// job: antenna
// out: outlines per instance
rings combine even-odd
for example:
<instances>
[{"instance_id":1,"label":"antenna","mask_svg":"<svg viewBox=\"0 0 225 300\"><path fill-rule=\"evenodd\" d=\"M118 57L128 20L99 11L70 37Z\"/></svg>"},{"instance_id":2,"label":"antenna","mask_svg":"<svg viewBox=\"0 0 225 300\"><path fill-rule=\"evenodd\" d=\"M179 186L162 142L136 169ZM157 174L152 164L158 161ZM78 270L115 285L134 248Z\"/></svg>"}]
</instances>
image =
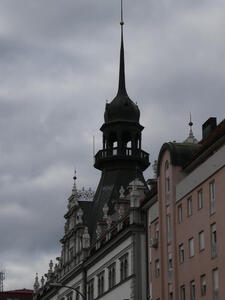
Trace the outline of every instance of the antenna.
<instances>
[{"instance_id":1,"label":"antenna","mask_svg":"<svg viewBox=\"0 0 225 300\"><path fill-rule=\"evenodd\" d=\"M3 292L3 282L5 279L5 273L2 271L0 271L0 292Z\"/></svg>"}]
</instances>

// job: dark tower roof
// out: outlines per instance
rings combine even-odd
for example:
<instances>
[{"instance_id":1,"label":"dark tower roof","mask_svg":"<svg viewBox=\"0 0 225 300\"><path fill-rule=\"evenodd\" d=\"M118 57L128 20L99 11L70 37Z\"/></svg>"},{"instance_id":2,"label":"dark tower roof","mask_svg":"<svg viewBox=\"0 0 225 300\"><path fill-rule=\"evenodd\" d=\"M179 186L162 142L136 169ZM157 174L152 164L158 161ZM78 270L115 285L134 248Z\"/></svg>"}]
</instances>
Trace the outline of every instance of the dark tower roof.
<instances>
[{"instance_id":1,"label":"dark tower roof","mask_svg":"<svg viewBox=\"0 0 225 300\"><path fill-rule=\"evenodd\" d=\"M121 0L121 40L120 55L119 78L119 82L118 91L116 96L111 103L106 104L105 115L104 114L105 122L101 128L103 135L103 148L99 150L95 156L95 162L94 167L102 171L100 181L94 197L93 206L93 213L91 217L91 226L89 226L89 232L93 242L96 237L96 230L98 221L102 219L103 215L103 208L106 204L109 209L109 215L113 214L115 202L119 199L119 191L121 187L126 188L131 182L137 178L148 188L142 173L149 165L149 154L142 150L142 134L143 127L139 122L140 112L138 107L129 97L126 90L125 81L124 45L123 40L123 31L122 4Z\"/></svg>"},{"instance_id":2,"label":"dark tower roof","mask_svg":"<svg viewBox=\"0 0 225 300\"><path fill-rule=\"evenodd\" d=\"M125 77L125 73L124 52L123 31L123 27L124 23L122 19L121 22L121 40L120 57L119 78L119 82L118 91L116 97L108 104L107 102L104 117L105 123L107 123L117 121L122 121L139 122L140 114L139 108L138 107L129 97L126 90Z\"/></svg>"}]
</instances>

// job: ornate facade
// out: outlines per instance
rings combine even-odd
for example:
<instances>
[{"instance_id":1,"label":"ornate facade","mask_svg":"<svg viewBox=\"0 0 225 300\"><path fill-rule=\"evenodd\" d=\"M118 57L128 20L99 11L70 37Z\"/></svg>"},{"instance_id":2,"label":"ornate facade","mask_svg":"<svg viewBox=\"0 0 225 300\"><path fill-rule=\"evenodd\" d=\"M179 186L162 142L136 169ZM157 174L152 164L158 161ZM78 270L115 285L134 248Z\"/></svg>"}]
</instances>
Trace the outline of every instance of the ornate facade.
<instances>
[{"instance_id":1,"label":"ornate facade","mask_svg":"<svg viewBox=\"0 0 225 300\"><path fill-rule=\"evenodd\" d=\"M63 238L61 239L62 247L61 255L56 258L57 261L54 266L52 260L49 265L49 270L41 280L36 276L34 288L36 292L34 300L52 300L56 299L77 300L82 298L90 300L99 299L116 300L114 299L146 300L146 251L145 218L140 207L140 199L144 198L148 189L142 173L149 165L149 154L142 150L142 127L139 122L140 112L138 107L128 96L125 85L125 72L123 34L123 21L121 21L121 43L118 93L112 101L106 104L104 119L104 123L101 128L103 135L102 149L95 156L95 168L101 170L101 178L96 192L88 191L84 200L85 191L79 192L76 187L76 177L74 177L74 184L72 193L68 200L68 209L65 215L65 230ZM62 287L53 287L52 284L57 282ZM68 286L74 288L77 292L72 292Z\"/></svg>"}]
</instances>

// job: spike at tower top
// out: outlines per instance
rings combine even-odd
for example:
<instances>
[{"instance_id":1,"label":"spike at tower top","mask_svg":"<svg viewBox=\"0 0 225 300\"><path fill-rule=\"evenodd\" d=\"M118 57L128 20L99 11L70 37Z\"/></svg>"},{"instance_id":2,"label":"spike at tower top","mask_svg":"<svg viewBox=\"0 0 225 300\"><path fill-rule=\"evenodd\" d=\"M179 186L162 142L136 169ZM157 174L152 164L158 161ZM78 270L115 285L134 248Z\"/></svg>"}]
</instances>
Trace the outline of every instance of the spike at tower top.
<instances>
[{"instance_id":1,"label":"spike at tower top","mask_svg":"<svg viewBox=\"0 0 225 300\"><path fill-rule=\"evenodd\" d=\"M121 26L124 25L123 16L123 0L121 0L121 19L120 24Z\"/></svg>"},{"instance_id":2,"label":"spike at tower top","mask_svg":"<svg viewBox=\"0 0 225 300\"><path fill-rule=\"evenodd\" d=\"M123 18L123 0L121 0L121 19L120 23L121 27L121 41L120 58L120 65L119 76L119 80L118 95L127 95L125 83L125 69L124 54L124 50L123 33L123 27L124 23Z\"/></svg>"},{"instance_id":3,"label":"spike at tower top","mask_svg":"<svg viewBox=\"0 0 225 300\"><path fill-rule=\"evenodd\" d=\"M106 103L106 107L104 117L106 123L121 121L126 122L132 122L139 123L140 112L138 106L130 99L126 90L125 77L125 65L124 52L123 29L124 22L123 17L123 0L119 3L121 4L120 9L121 17L120 15L121 37L120 55L119 70L119 77L118 90L116 96L110 103Z\"/></svg>"}]
</instances>

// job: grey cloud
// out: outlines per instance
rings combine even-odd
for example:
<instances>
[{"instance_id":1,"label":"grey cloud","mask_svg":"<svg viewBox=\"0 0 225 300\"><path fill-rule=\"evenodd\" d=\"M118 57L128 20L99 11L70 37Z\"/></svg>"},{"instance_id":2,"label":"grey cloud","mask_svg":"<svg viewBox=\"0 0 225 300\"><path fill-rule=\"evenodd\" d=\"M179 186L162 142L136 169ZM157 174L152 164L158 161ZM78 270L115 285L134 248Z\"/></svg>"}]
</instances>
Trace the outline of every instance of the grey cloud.
<instances>
[{"instance_id":1,"label":"grey cloud","mask_svg":"<svg viewBox=\"0 0 225 300\"><path fill-rule=\"evenodd\" d=\"M36 270L41 274L47 272L49 259L59 255L61 249L58 241L63 233L63 216L72 187L73 170L76 166L78 173L78 187L86 186L96 188L101 172L93 169L92 136L96 135L96 150L101 147L101 135L99 129L103 122L103 116L106 99L111 101L116 93L118 82L118 59L120 41L119 14L120 1L77 1L67 0L15 1L3 0L1 4L0 19L0 166L0 199L2 211L0 215L1 258L0 265L4 265L7 271L6 289L31 287ZM156 159L162 143L169 140L184 140L188 134L188 125L189 111L192 111L195 137L201 139L201 124L210 116L217 116L220 121L224 116L224 59L225 40L223 30L225 24L223 12L225 4L219 0L212 1L208 0L176 0L138 1L124 1L126 69L127 87L131 99L138 102L141 112L141 122L145 127L143 134L144 149L150 152L151 162ZM150 169L145 172L146 177L153 175Z\"/></svg>"}]
</instances>

